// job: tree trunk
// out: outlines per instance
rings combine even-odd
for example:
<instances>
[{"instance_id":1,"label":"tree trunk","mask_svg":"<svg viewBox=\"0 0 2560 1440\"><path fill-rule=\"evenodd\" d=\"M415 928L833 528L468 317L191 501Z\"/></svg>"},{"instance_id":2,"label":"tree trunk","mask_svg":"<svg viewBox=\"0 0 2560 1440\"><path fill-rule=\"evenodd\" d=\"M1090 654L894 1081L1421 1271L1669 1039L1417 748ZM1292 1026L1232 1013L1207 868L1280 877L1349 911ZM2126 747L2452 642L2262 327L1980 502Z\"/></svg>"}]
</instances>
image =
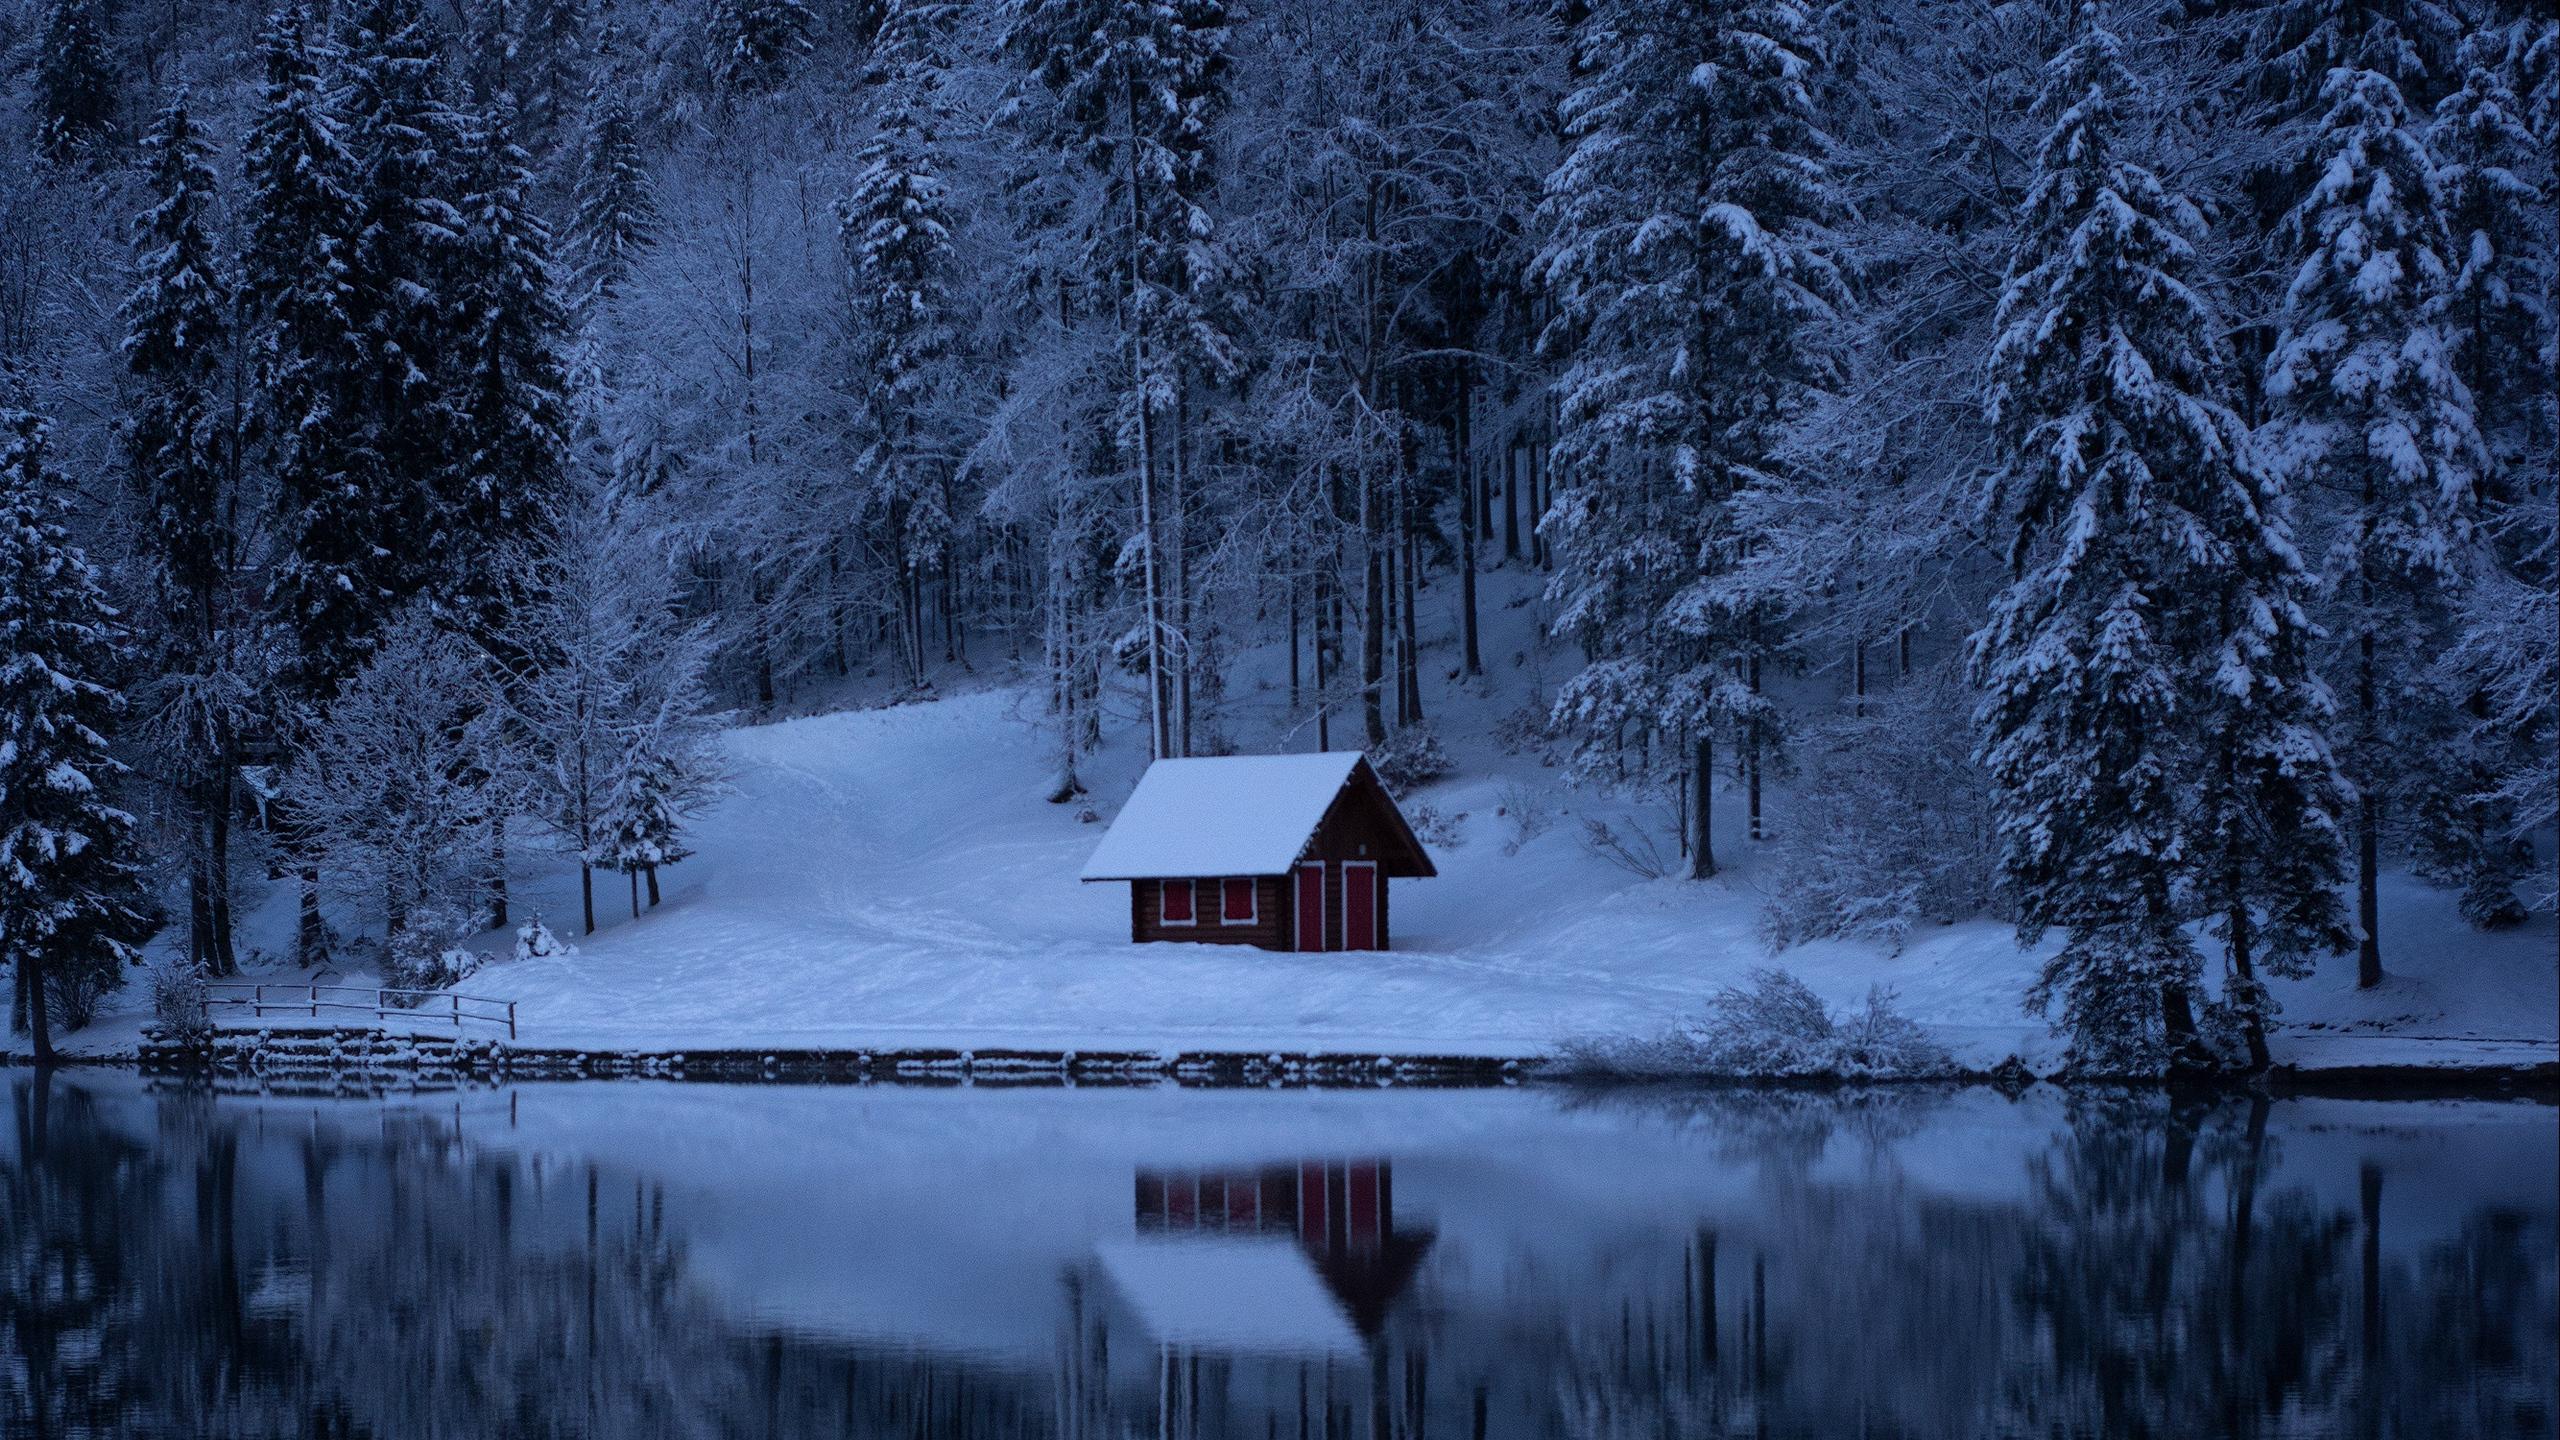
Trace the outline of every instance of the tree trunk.
<instances>
[{"instance_id":1,"label":"tree trunk","mask_svg":"<svg viewBox=\"0 0 2560 1440\"><path fill-rule=\"evenodd\" d=\"M19 977L20 1002L28 1022L34 1061L39 1066L48 1066L55 1060L43 968L34 962L22 951L15 967Z\"/></svg>"},{"instance_id":2,"label":"tree trunk","mask_svg":"<svg viewBox=\"0 0 2560 1440\"><path fill-rule=\"evenodd\" d=\"M1516 561L1520 554L1519 488L1526 468L1526 447L1516 431L1505 454L1502 491L1504 514L1503 549L1505 562Z\"/></svg>"},{"instance_id":3,"label":"tree trunk","mask_svg":"<svg viewBox=\"0 0 2560 1440\"><path fill-rule=\"evenodd\" d=\"M581 856L580 872L584 934L591 935L596 932L596 925L591 863Z\"/></svg>"},{"instance_id":4,"label":"tree trunk","mask_svg":"<svg viewBox=\"0 0 2560 1440\"><path fill-rule=\"evenodd\" d=\"M636 921L641 915L640 893L640 868L635 866L628 871L631 917Z\"/></svg>"},{"instance_id":5,"label":"tree trunk","mask_svg":"<svg viewBox=\"0 0 2560 1440\"><path fill-rule=\"evenodd\" d=\"M1693 789L1691 806L1695 836L1691 857L1691 879L1712 878L1717 872L1711 837L1714 752L1712 736L1702 728L1694 746L1692 779Z\"/></svg>"},{"instance_id":6,"label":"tree trunk","mask_svg":"<svg viewBox=\"0 0 2560 1440\"><path fill-rule=\"evenodd\" d=\"M1334 668L1330 648L1336 627L1333 583L1327 573L1319 573L1316 579L1315 612L1313 618L1313 676L1317 707L1316 723L1319 752L1330 750L1330 714L1328 684Z\"/></svg>"},{"instance_id":7,"label":"tree trunk","mask_svg":"<svg viewBox=\"0 0 2560 1440\"><path fill-rule=\"evenodd\" d=\"M490 887L490 927L502 929L510 923L505 830L505 816L500 814L493 817Z\"/></svg>"},{"instance_id":8,"label":"tree trunk","mask_svg":"<svg viewBox=\"0 0 2560 1440\"><path fill-rule=\"evenodd\" d=\"M2226 915L2229 957L2237 986L2245 991L2240 1011L2251 1072L2262 1072L2270 1067L2271 1059L2266 1033L2263 1001L2258 992L2252 953L2251 918L2247 904L2234 901Z\"/></svg>"},{"instance_id":9,"label":"tree trunk","mask_svg":"<svg viewBox=\"0 0 2560 1440\"><path fill-rule=\"evenodd\" d=\"M1362 477L1360 516L1364 556L1362 688L1362 711L1365 742L1372 751L1383 745L1386 735L1382 690L1385 682L1386 607L1383 532L1375 513L1375 480Z\"/></svg>"},{"instance_id":10,"label":"tree trunk","mask_svg":"<svg viewBox=\"0 0 2560 1440\"><path fill-rule=\"evenodd\" d=\"M2376 743L2376 637L2369 627L2359 638L2359 706L2361 721L2356 769L2358 788L2358 850L2357 905L2360 934L2358 956L2358 989L2378 987L2384 975L2378 935L2378 883L2381 806L2373 772Z\"/></svg>"},{"instance_id":11,"label":"tree trunk","mask_svg":"<svg viewBox=\"0 0 2560 1440\"><path fill-rule=\"evenodd\" d=\"M319 895L319 876L316 867L305 866L300 873L300 895L297 934L297 963L305 968L316 968L327 963L330 958L326 927L321 913Z\"/></svg>"},{"instance_id":12,"label":"tree trunk","mask_svg":"<svg viewBox=\"0 0 2560 1440\"><path fill-rule=\"evenodd\" d=\"M220 763L218 776L214 784L208 838L211 877L210 902L213 973L218 976L237 975L238 969L230 888L231 781L236 769L227 753Z\"/></svg>"},{"instance_id":13,"label":"tree trunk","mask_svg":"<svg viewBox=\"0 0 2560 1440\"><path fill-rule=\"evenodd\" d=\"M1762 778L1763 724L1756 707L1746 735L1746 764L1748 795L1748 837L1752 842L1764 840ZM1747 679L1750 692L1756 702L1762 695L1762 661L1758 650L1760 625L1756 612L1750 622L1752 652L1747 662Z\"/></svg>"},{"instance_id":14,"label":"tree trunk","mask_svg":"<svg viewBox=\"0 0 2560 1440\"><path fill-rule=\"evenodd\" d=\"M1421 695L1418 632L1418 595L1420 548L1417 527L1413 524L1411 507L1407 507L1398 587L1402 597L1399 644L1400 674L1405 693L1403 707L1405 724L1419 724L1424 717Z\"/></svg>"},{"instance_id":15,"label":"tree trunk","mask_svg":"<svg viewBox=\"0 0 2560 1440\"><path fill-rule=\"evenodd\" d=\"M1293 573L1288 581L1287 593L1288 671L1289 708L1293 717L1301 702L1301 623L1299 578Z\"/></svg>"},{"instance_id":16,"label":"tree trunk","mask_svg":"<svg viewBox=\"0 0 2560 1440\"><path fill-rule=\"evenodd\" d=\"M658 874L658 868L654 863L643 867L646 887L648 908L655 909L661 902Z\"/></svg>"}]
</instances>

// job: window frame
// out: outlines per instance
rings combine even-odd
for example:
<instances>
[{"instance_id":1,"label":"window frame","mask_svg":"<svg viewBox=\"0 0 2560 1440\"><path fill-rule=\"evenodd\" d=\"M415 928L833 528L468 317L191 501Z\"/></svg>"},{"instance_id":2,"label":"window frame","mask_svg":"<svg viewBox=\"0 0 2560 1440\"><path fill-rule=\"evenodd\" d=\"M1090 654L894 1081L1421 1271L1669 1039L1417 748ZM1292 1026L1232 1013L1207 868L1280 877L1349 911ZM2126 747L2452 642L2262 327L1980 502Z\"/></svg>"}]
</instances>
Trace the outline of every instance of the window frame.
<instances>
[{"instance_id":1,"label":"window frame","mask_svg":"<svg viewBox=\"0 0 2560 1440\"><path fill-rule=\"evenodd\" d=\"M1217 882L1220 905L1219 925L1223 927L1253 926L1260 923L1258 881L1252 877L1223 877ZM1242 919L1231 915L1227 904L1228 886L1243 885L1248 900L1247 913Z\"/></svg>"},{"instance_id":2,"label":"window frame","mask_svg":"<svg viewBox=\"0 0 2560 1440\"><path fill-rule=\"evenodd\" d=\"M1193 878L1159 878L1158 924L1165 928L1195 928L1199 925L1198 912L1197 880ZM1177 919L1171 916L1167 902L1176 885L1185 887L1190 894L1189 915L1185 918Z\"/></svg>"}]
</instances>

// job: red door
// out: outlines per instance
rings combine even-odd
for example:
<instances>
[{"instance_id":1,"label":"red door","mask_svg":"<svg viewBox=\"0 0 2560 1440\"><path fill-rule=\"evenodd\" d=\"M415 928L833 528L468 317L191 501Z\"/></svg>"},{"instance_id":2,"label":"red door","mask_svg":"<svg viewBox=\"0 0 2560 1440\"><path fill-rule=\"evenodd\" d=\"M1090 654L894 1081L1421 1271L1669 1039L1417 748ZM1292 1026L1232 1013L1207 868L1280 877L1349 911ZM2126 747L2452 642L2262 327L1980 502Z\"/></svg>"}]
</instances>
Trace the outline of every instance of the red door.
<instances>
[{"instance_id":1,"label":"red door","mask_svg":"<svg viewBox=\"0 0 2560 1440\"><path fill-rule=\"evenodd\" d=\"M1377 870L1374 863L1348 862L1343 865L1343 911L1342 948L1348 950L1367 950L1377 948L1376 900Z\"/></svg>"},{"instance_id":2,"label":"red door","mask_svg":"<svg viewBox=\"0 0 2560 1440\"><path fill-rule=\"evenodd\" d=\"M1297 873L1295 924L1296 949L1302 951L1320 951L1325 949L1324 902L1324 867L1320 863L1299 866Z\"/></svg>"}]
</instances>

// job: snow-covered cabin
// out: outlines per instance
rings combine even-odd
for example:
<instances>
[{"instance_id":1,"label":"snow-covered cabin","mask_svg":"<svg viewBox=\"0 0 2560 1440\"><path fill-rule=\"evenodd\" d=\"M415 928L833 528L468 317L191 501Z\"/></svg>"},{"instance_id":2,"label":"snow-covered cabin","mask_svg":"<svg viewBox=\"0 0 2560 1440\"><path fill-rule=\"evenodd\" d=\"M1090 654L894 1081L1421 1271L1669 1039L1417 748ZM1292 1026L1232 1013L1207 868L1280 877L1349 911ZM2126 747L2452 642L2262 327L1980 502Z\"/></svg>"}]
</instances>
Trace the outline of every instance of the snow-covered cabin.
<instances>
[{"instance_id":1,"label":"snow-covered cabin","mask_svg":"<svg viewBox=\"0 0 2560 1440\"><path fill-rule=\"evenodd\" d=\"M1132 939L1247 944L1267 949L1311 951L1387 949L1390 935L1388 885L1392 878L1431 878L1437 870L1373 769L1357 751L1160 760L1150 767L1081 873L1085 882L1125 881L1131 884Z\"/></svg>"}]
</instances>

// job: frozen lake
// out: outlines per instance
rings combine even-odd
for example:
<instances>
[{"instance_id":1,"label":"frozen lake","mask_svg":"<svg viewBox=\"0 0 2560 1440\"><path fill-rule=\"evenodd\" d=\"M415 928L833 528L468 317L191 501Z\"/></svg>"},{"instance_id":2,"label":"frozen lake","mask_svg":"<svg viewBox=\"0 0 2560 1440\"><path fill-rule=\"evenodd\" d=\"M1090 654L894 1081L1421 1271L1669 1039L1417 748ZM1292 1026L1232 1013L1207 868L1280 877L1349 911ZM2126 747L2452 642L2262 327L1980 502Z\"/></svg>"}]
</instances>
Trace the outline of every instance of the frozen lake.
<instances>
[{"instance_id":1,"label":"frozen lake","mask_svg":"<svg viewBox=\"0 0 2560 1440\"><path fill-rule=\"evenodd\" d=\"M1524 1090L1315 1092L813 1088L590 1082L325 1101L156 1087L123 1071L0 1072L0 1429L11 1435L1202 1437L1395 1436L2551 1435L2560 1418L2560 1269L2554 1236L2560 1117L2526 1103L2212 1099L1974 1091L1845 1096Z\"/></svg>"}]
</instances>

